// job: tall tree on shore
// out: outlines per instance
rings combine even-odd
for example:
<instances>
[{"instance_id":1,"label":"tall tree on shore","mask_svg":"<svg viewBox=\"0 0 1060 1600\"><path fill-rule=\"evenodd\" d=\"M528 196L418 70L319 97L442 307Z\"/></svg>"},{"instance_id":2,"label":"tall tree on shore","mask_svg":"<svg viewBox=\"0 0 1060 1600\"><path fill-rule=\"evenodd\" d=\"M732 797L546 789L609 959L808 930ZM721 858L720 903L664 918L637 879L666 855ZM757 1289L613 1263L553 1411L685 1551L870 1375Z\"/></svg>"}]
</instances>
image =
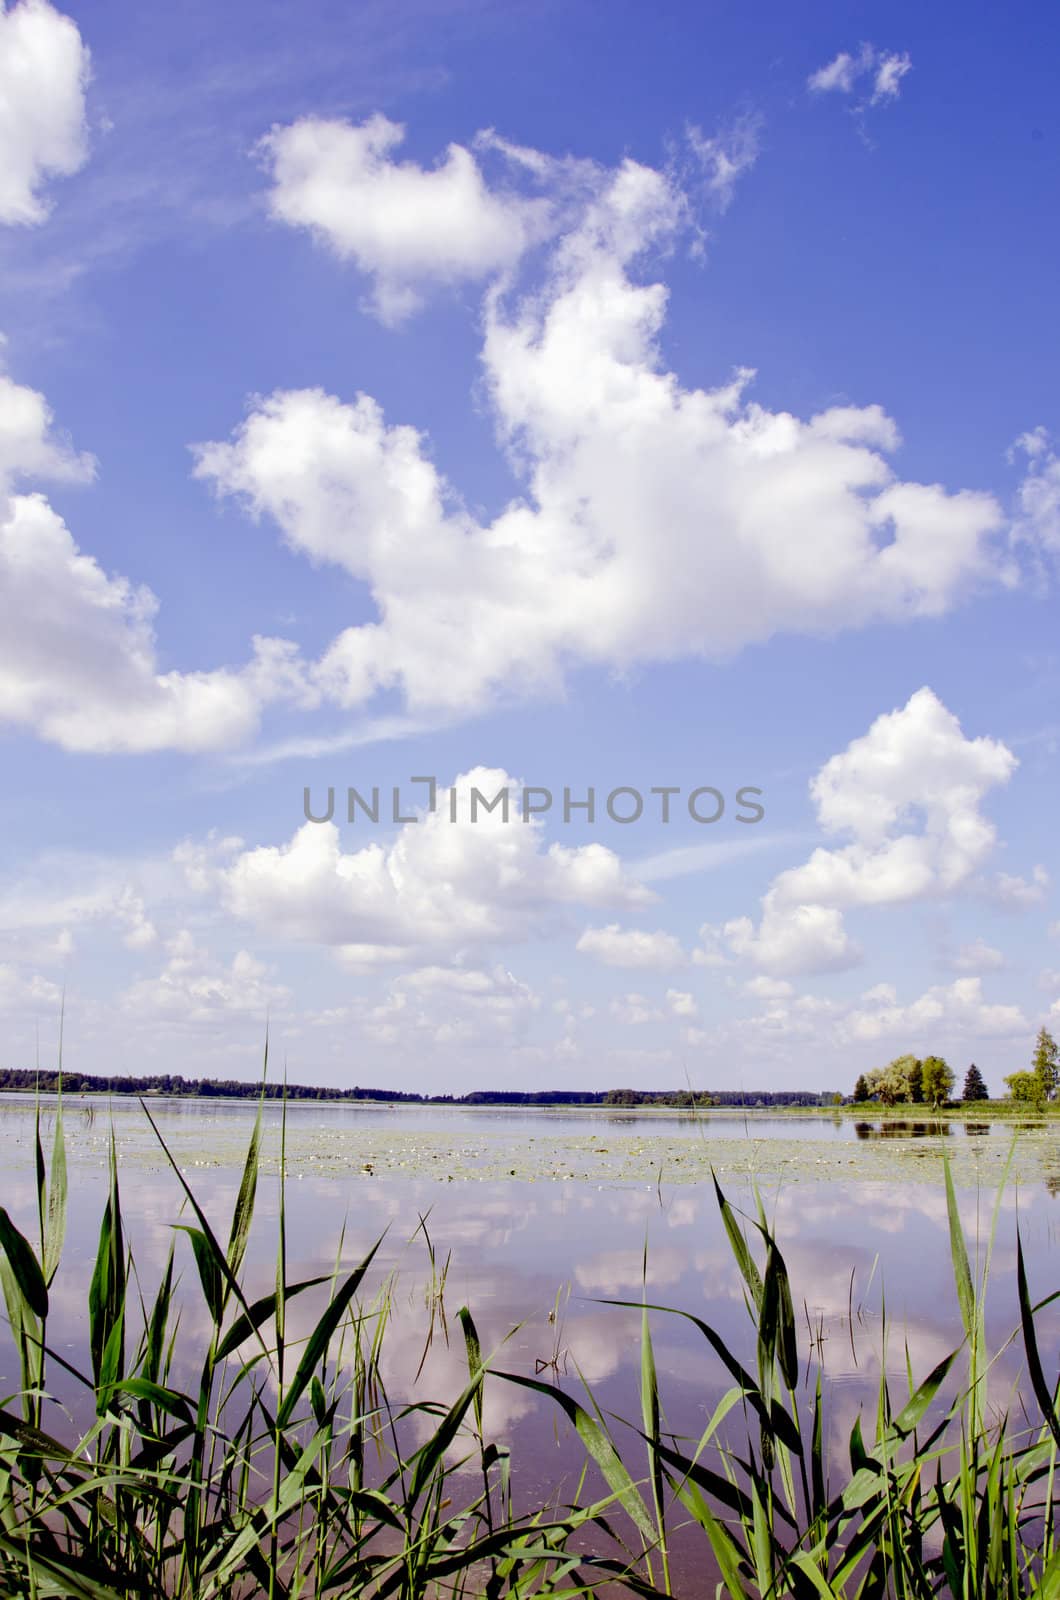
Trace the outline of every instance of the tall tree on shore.
<instances>
[{"instance_id":1,"label":"tall tree on shore","mask_svg":"<svg viewBox=\"0 0 1060 1600\"><path fill-rule=\"evenodd\" d=\"M855 1103L864 1103L870 1099L870 1089L865 1074L860 1074L856 1081L853 1094L853 1099Z\"/></svg>"},{"instance_id":2,"label":"tall tree on shore","mask_svg":"<svg viewBox=\"0 0 1060 1600\"><path fill-rule=\"evenodd\" d=\"M1056 1097L1058 1085L1060 1081L1060 1049L1051 1034L1043 1026L1040 1030L1037 1038L1031 1069L1040 1084L1042 1101L1047 1101Z\"/></svg>"},{"instance_id":3,"label":"tall tree on shore","mask_svg":"<svg viewBox=\"0 0 1060 1600\"><path fill-rule=\"evenodd\" d=\"M953 1072L944 1059L937 1056L927 1056L922 1063L922 1083L924 1100L935 1108L949 1099L952 1093L955 1081Z\"/></svg>"},{"instance_id":4,"label":"tall tree on shore","mask_svg":"<svg viewBox=\"0 0 1060 1600\"><path fill-rule=\"evenodd\" d=\"M912 1065L909 1070L909 1099L912 1104L922 1104L924 1099L923 1086L923 1062L913 1057Z\"/></svg>"},{"instance_id":5,"label":"tall tree on shore","mask_svg":"<svg viewBox=\"0 0 1060 1600\"><path fill-rule=\"evenodd\" d=\"M969 1067L965 1077L962 1095L962 1100L967 1103L984 1101L989 1099L989 1093L982 1075L977 1066L973 1063Z\"/></svg>"}]
</instances>

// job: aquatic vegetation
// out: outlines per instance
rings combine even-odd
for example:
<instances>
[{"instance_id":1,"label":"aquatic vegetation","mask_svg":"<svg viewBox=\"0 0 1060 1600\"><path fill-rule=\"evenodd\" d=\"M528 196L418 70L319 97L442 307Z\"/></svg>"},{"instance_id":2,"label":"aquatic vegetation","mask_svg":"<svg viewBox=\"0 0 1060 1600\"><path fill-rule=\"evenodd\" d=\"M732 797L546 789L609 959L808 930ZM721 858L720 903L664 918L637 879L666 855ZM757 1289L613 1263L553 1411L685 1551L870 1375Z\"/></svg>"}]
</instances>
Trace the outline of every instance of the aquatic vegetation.
<instances>
[{"instance_id":1,"label":"aquatic vegetation","mask_svg":"<svg viewBox=\"0 0 1060 1600\"><path fill-rule=\"evenodd\" d=\"M743 1600L792 1595L797 1600L874 1600L878 1597L1042 1597L1060 1594L1060 1551L1053 1499L1060 1433L1057 1379L1046 1379L1035 1319L1060 1293L1032 1305L1022 1247L1017 1235L1019 1321L1028 1387L1003 1414L991 1414L986 1393L993 1360L986 1346L985 1303L997 1208L982 1268L972 1267L948 1164L945 1179L951 1255L964 1339L918 1382L906 1354L906 1390L896 1398L884 1364L870 1433L860 1413L849 1436L849 1465L838 1484L830 1482L826 1452L828 1396L819 1371L808 1416L799 1406L799 1357L793 1296L784 1260L760 1202L744 1227L719 1186L715 1188L753 1327L756 1369L748 1371L708 1324L687 1311L642 1303L642 1426L633 1429L647 1450L649 1491L624 1480L589 1435L585 1441L644 1539L635 1592L676 1595L665 1558L678 1512L705 1537L719 1581L702 1590ZM669 1431L656 1374L650 1323L652 1317L681 1317L693 1325L733 1380L698 1441ZM722 1425L738 1409L748 1424L738 1445L728 1439ZM569 1412L568 1397L538 1381L535 1386Z\"/></svg>"},{"instance_id":2,"label":"aquatic vegetation","mask_svg":"<svg viewBox=\"0 0 1060 1600\"><path fill-rule=\"evenodd\" d=\"M1060 1115L1038 1119L1001 1117L996 1105L970 1125L964 1115L859 1106L838 1112L614 1111L524 1111L312 1108L296 1102L286 1122L285 1157L290 1175L334 1180L427 1179L442 1183L509 1181L612 1185L647 1184L709 1184L712 1171L732 1182L756 1179L763 1184L850 1181L937 1184L942 1148L947 1148L958 1187L996 1187L1009 1160L1012 1133L1019 1132L1011 1175L1021 1183L1044 1182L1060 1171ZM148 1106L181 1170L239 1171L243 1162L249 1106L154 1100ZM112 1131L122 1173L163 1173L168 1160L135 1101L115 1099L108 1118L99 1102L68 1100L69 1155L84 1164L106 1167ZM32 1136L33 1101L0 1098L0 1136L13 1143ZM280 1106L270 1102L263 1107L262 1173L277 1173ZM990 1137L965 1136L986 1124ZM79 1114L84 1104L95 1116L86 1123ZM875 1131L872 1138L859 1135L858 1123Z\"/></svg>"},{"instance_id":3,"label":"aquatic vegetation","mask_svg":"<svg viewBox=\"0 0 1060 1600\"><path fill-rule=\"evenodd\" d=\"M1018 1329L1027 1372L1023 1391L1003 1416L990 1411L984 1305L991 1261L968 1254L949 1166L945 1170L950 1245L963 1338L927 1375L911 1371L899 1396L883 1365L874 1417L854 1424L842 1473L827 1456L829 1391L819 1375L807 1405L789 1271L762 1205L741 1217L715 1178L715 1194L749 1317L748 1364L698 1315L648 1302L602 1301L640 1315L640 1406L627 1424L606 1414L587 1383L575 1395L557 1356L522 1373L485 1354L470 1310L446 1311L447 1264L420 1217L430 1267L425 1344L452 1337L462 1345L467 1377L456 1399L391 1396L382 1359L400 1319L393 1274L379 1275L376 1244L349 1270L341 1233L331 1273L291 1281L282 1186L289 1165L283 1118L274 1287L251 1299L244 1266L263 1161L260 1110L252 1131L228 1228L218 1234L146 1107L144 1113L185 1197L159 1284L147 1292L123 1220L118 1149L111 1136L108 1187L88 1297L85 1371L49 1343L49 1314L58 1291L69 1199L62 1103L47 1162L38 1116L34 1148L38 1238L33 1243L0 1208L0 1279L20 1371L20 1392L0 1403L0 1593L14 1597L74 1596L89 1600L145 1595L187 1600L293 1599L297 1596L434 1597L721 1594L737 1597L1008 1597L1060 1594L1053 1490L1060 1436L1055 1379L1046 1376L1038 1325L1051 1297L1034 1305L1018 1242ZM518 1458L486 1435L485 1394L493 1384L533 1392L585 1451L574 1493L525 1505ZM668 1418L655 1358L654 1329L675 1316L691 1327L730 1385L697 1438ZM80 1434L50 1396L54 1374L79 1391L92 1420ZM195 1270L190 1290L179 1285L176 1249L182 1233ZM691 1540L703 1544L694 1588L682 1579Z\"/></svg>"}]
</instances>

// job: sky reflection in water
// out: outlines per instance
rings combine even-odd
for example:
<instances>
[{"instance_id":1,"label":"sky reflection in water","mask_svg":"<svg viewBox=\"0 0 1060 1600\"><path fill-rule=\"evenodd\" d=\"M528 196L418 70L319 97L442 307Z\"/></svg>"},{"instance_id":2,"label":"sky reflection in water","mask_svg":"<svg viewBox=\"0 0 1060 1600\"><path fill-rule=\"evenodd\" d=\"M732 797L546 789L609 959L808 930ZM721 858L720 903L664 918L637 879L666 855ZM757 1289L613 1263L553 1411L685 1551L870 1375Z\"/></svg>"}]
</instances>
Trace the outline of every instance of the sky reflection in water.
<instances>
[{"instance_id":1,"label":"sky reflection in water","mask_svg":"<svg viewBox=\"0 0 1060 1600\"><path fill-rule=\"evenodd\" d=\"M343 1266L351 1266L385 1233L373 1282L396 1270L395 1316L385 1344L385 1377L392 1399L456 1396L467 1374L455 1311L466 1303L498 1365L561 1383L577 1394L587 1379L604 1410L635 1420L639 1407L639 1313L601 1304L604 1299L640 1300L645 1243L648 1299L692 1312L710 1322L745 1363L753 1362L751 1325L710 1184L469 1181L449 1183L421 1177L320 1176L308 1169L287 1184L289 1270L292 1280L332 1271L344 1219ZM872 1414L883 1354L881 1304L886 1289L888 1369L902 1392L907 1351L918 1381L959 1341L959 1318L950 1268L946 1207L939 1170L939 1184L832 1180L766 1187L765 1202L790 1271L804 1365L812 1385L820 1362L829 1388L827 1447L841 1461L859 1406ZM53 1288L51 1336L59 1352L76 1364L85 1360L85 1302L104 1196L107 1115L70 1106L71 1206L64 1265ZM987 1336L996 1351L1017 1328L1014 1227L1018 1210L1035 1300L1054 1289L1058 1211L1053 1180L1005 1191L992 1267ZM516 1447L517 1483L528 1498L558 1487L573 1494L582 1455L557 1415L527 1392L497 1380L486 1385L486 1430ZM120 1169L126 1227L146 1294L160 1276L181 1203L175 1175L151 1166L126 1108L116 1118L125 1148ZM673 1432L698 1437L728 1383L699 1335L684 1319L657 1315L653 1328L665 1412ZM232 1127L241 1145L251 1127L248 1108L202 1117L184 1107L159 1113L167 1135L187 1130L188 1178L219 1233L226 1234L238 1183L237 1162L193 1167L229 1146L216 1129ZM0 1119L4 1204L32 1238L36 1226L31 1154L32 1108L28 1104ZM246 1265L250 1295L269 1293L273 1282L279 1178L264 1176ZM428 1321L425 1289L430 1272L419 1217L425 1217L441 1265L451 1251L445 1293L449 1339L438 1330L416 1385ZM183 1349L207 1329L187 1241L181 1237L176 1252L184 1273ZM963 1188L959 1200L967 1236L985 1246L993 1196ZM993 1370L991 1400L1007 1406L1021 1367L1018 1343L1003 1354ZM309 1294L289 1309L289 1338L308 1332L318 1307ZM10 1341L0 1340L0 1384L7 1395L19 1386ZM750 1185L731 1175L723 1183L734 1204L751 1206ZM54 1390L82 1422L88 1417L71 1385ZM1045 1350L1056 1347L1056 1318L1043 1328ZM859 1138L853 1123L824 1137ZM320 1107L294 1114L321 1118Z\"/></svg>"}]
</instances>

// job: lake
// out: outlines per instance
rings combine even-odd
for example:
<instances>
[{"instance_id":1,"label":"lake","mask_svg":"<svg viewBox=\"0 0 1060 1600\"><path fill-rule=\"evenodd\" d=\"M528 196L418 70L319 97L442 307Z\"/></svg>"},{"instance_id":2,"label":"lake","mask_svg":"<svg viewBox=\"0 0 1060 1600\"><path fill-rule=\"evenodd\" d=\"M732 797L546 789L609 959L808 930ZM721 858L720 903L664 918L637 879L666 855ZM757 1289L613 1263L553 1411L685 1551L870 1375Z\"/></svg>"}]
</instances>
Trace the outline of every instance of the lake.
<instances>
[{"instance_id":1,"label":"lake","mask_svg":"<svg viewBox=\"0 0 1060 1600\"><path fill-rule=\"evenodd\" d=\"M1055 1124L1019 1129L985 1112L976 1124L884 1124L880 1119L711 1112L699 1118L666 1113L350 1106L300 1102L287 1108L287 1237L292 1279L331 1273L338 1255L348 1269L383 1236L370 1286L396 1272L393 1336L386 1346L386 1377L391 1396L453 1398L466 1379L466 1358L454 1312L464 1303L473 1310L485 1350L500 1350L499 1364L583 1394L588 1382L605 1413L639 1416L639 1313L600 1302L642 1299L646 1251L647 1298L705 1318L745 1363L754 1356L751 1326L710 1178L712 1166L730 1199L747 1211L757 1181L791 1274L803 1366L811 1388L819 1367L827 1384L829 1456L842 1460L859 1407L871 1418L883 1365L903 1388L907 1354L918 1380L961 1340L951 1266L941 1157L950 1154L969 1247L984 1249L996 1187L1011 1157L993 1256L987 1330L991 1350L1000 1350L1018 1326L1015 1242L1018 1217L1035 1300L1053 1291L1060 1276L1060 1138ZM137 1102L65 1099L71 1206L64 1264L54 1287L51 1333L58 1351L75 1366L85 1360L84 1306L103 1203L112 1119L129 1240L146 1293L163 1268L181 1206L181 1188ZM252 1103L154 1099L147 1102L161 1132L220 1235L226 1235L254 1113ZM486 1384L485 1431L514 1446L520 1495L574 1492L582 1451L553 1407L527 1391L492 1379ZM659 1314L653 1325L664 1406L673 1432L698 1436L730 1380L689 1322ZM36 1230L32 1100L0 1095L1 1202L32 1239ZM265 1107L265 1162L246 1274L252 1297L272 1288L279 1198L280 1106ZM187 1240L181 1235L176 1250L184 1273L182 1342L206 1327ZM1007 1406L1020 1379L1021 1351L1013 1344L999 1357L991 1378L991 1400ZM18 1389L18 1369L7 1338L0 1340L0 1384L8 1396ZM680 1542L674 1560L688 1563L682 1594L709 1592L695 1555L682 1556ZM290 1308L292 1338L315 1320L309 1294ZM431 1283L449 1262L427 1356ZM56 1395L83 1421L81 1398L73 1382L59 1385ZM1055 1351L1059 1327L1053 1307L1042 1318L1044 1348ZM433 1280L422 1219L436 1252ZM882 1338L884 1293L889 1334Z\"/></svg>"}]
</instances>

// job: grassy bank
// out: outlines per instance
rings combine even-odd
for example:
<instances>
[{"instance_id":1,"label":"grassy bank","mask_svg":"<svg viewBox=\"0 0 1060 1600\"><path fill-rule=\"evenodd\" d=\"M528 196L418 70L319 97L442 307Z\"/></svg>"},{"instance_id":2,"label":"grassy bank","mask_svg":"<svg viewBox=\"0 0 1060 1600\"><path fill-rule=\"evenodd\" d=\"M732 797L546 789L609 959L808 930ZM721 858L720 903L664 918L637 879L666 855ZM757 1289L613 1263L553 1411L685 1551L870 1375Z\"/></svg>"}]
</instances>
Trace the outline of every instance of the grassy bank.
<instances>
[{"instance_id":1,"label":"grassy bank","mask_svg":"<svg viewBox=\"0 0 1060 1600\"><path fill-rule=\"evenodd\" d=\"M872 1415L855 1424L841 1472L825 1458L831 1400L827 1385L801 1389L795 1291L763 1210L742 1218L715 1185L737 1281L749 1314L746 1352L731 1350L707 1323L687 1312L641 1304L641 1383L624 1427L603 1414L587 1388L577 1394L483 1354L471 1311L458 1312L468 1378L457 1398L387 1394L382 1359L398 1318L393 1281L373 1271L374 1250L348 1272L340 1235L332 1274L293 1282L288 1269L284 1206L279 1207L274 1288L252 1300L243 1271L262 1163L260 1116L251 1135L232 1216L219 1233L173 1161L186 1201L159 1284L143 1284L125 1235L116 1147L111 1145L109 1185L86 1310L87 1358L82 1369L51 1346L48 1317L60 1293L67 1204L66 1145L60 1108L47 1161L38 1124L34 1156L39 1220L31 1243L0 1210L0 1274L22 1387L0 1407L0 1591L12 1597L74 1596L103 1600L140 1595L222 1600L251 1596L476 1597L589 1594L691 1594L673 1579L673 1550L700 1539L702 1580L693 1593L743 1597L1050 1596L1060 1594L1060 1562L1051 1507L1060 1431L1054 1378L1041 1359L1038 1326L1049 1300L1033 1304L1019 1247L1016 1326L1027 1373L1018 1403L1002 1416L989 1408L984 1304L990 1267L969 1257L948 1167L944 1177L962 1338L930 1374L909 1371L899 1394L883 1376ZM585 1473L569 1503L524 1503L524 1464L484 1433L483 1395L495 1383L532 1390L584 1452ZM652 1338L675 1316L691 1327L729 1386L701 1434L690 1439L667 1413L656 1372ZM48 1395L54 1380L77 1387L93 1420L79 1436ZM182 1322L176 1240L190 1262L197 1315ZM424 1313L428 1342L444 1299L444 1266L435 1270ZM310 1328L294 1336L293 1302L315 1306Z\"/></svg>"}]
</instances>

